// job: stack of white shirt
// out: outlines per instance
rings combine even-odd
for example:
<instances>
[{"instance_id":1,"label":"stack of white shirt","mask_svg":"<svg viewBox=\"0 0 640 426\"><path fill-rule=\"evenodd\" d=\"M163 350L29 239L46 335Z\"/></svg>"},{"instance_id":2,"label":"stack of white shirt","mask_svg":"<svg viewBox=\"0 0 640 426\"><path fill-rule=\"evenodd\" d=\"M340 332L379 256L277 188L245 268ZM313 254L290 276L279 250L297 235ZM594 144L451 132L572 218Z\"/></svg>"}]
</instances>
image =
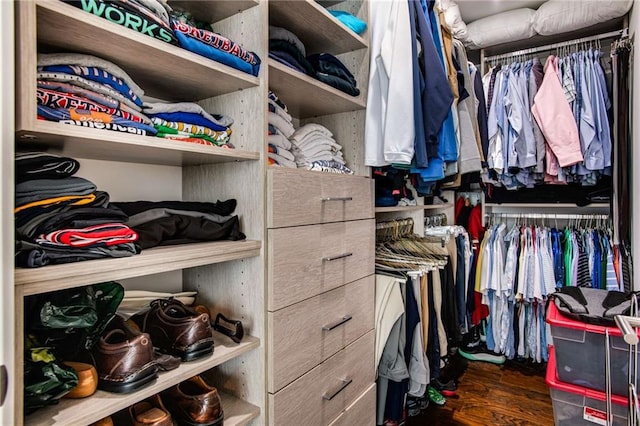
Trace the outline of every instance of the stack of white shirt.
<instances>
[{"instance_id":1,"label":"stack of white shirt","mask_svg":"<svg viewBox=\"0 0 640 426\"><path fill-rule=\"evenodd\" d=\"M342 165L345 164L342 152L342 146L335 141L331 132L325 127L319 124L311 123L303 126L296 130L289 138L293 146L292 149L298 167L304 168L309 166L315 161L334 161Z\"/></svg>"},{"instance_id":2,"label":"stack of white shirt","mask_svg":"<svg viewBox=\"0 0 640 426\"><path fill-rule=\"evenodd\" d=\"M268 141L268 156L271 164L284 167L296 168L296 158L292 152L292 145L289 139L294 133L295 130L292 123L292 118L286 109L281 107L278 103L271 99L268 99L269 105L268 122L275 130L275 134L269 130Z\"/></svg>"}]
</instances>

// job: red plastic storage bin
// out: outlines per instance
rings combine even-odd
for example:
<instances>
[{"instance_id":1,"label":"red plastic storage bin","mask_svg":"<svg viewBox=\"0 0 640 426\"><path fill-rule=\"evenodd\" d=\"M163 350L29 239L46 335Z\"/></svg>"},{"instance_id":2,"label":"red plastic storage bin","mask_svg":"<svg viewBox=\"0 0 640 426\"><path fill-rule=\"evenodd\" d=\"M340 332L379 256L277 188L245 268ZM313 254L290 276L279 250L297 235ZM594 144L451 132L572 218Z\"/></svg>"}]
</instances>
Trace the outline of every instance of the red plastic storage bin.
<instances>
[{"instance_id":1,"label":"red plastic storage bin","mask_svg":"<svg viewBox=\"0 0 640 426\"><path fill-rule=\"evenodd\" d=\"M546 320L550 325L556 356L558 377L560 381L605 392L605 332L609 328L610 342L612 393L626 398L627 394L628 375L629 347L624 341L621 333L617 327L607 327L588 324L565 317L561 314L553 302L549 303Z\"/></svg>"},{"instance_id":2,"label":"red plastic storage bin","mask_svg":"<svg viewBox=\"0 0 640 426\"><path fill-rule=\"evenodd\" d=\"M550 346L546 377L546 383L550 390L553 406L555 426L588 426L601 425L606 426L606 397L605 393L566 383L560 381L556 372L556 360L554 348ZM627 426L627 399L613 394L612 401L613 426Z\"/></svg>"}]
</instances>

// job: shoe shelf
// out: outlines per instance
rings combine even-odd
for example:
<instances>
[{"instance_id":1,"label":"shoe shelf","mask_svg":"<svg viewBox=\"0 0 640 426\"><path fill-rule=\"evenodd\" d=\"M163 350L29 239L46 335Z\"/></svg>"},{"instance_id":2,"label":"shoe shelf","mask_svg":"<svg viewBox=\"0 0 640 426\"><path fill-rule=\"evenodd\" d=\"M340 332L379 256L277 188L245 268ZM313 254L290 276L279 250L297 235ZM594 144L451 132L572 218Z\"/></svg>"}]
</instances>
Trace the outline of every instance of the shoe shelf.
<instances>
[{"instance_id":1,"label":"shoe shelf","mask_svg":"<svg viewBox=\"0 0 640 426\"><path fill-rule=\"evenodd\" d=\"M178 47L126 28L89 13L60 1L38 0L34 2L25 2L20 7L36 7L36 13L24 13L18 23L20 30L34 28L33 35L42 46L55 51L67 51L90 54L112 61L124 69L138 85L145 89L145 95L171 101L191 101L208 98L259 85L259 78ZM28 76L33 75L36 65L32 60L18 62ZM36 58L35 52L20 52L26 58ZM207 6L214 8L211 3L202 2L202 8ZM32 42L27 45L32 49L36 49L36 43ZM31 95L35 100L35 87Z\"/></svg>"},{"instance_id":2,"label":"shoe shelf","mask_svg":"<svg viewBox=\"0 0 640 426\"><path fill-rule=\"evenodd\" d=\"M185 380L226 362L259 347L260 343L259 339L251 336L246 336L240 344L236 344L227 337L214 331L215 350L212 355L204 359L183 363L175 370L160 373L158 379L152 384L130 394L122 394L99 391L87 398L81 399L63 399L56 405L41 409L25 417L24 423L33 426L72 425L77 426L90 424L128 407L137 402L155 394ZM260 414L260 409L254 405L222 392L222 407L224 411L224 425L244 425Z\"/></svg>"},{"instance_id":3,"label":"shoe shelf","mask_svg":"<svg viewBox=\"0 0 640 426\"><path fill-rule=\"evenodd\" d=\"M15 268L15 286L21 286L25 296L37 294L96 283L142 276L229 261L243 259L260 255L261 241L246 240L244 241L219 241L160 247L145 250L140 254L125 258L101 259L67 264L53 265L37 268Z\"/></svg>"},{"instance_id":4,"label":"shoe shelf","mask_svg":"<svg viewBox=\"0 0 640 426\"><path fill-rule=\"evenodd\" d=\"M182 166L253 160L259 160L261 153L237 149L232 149L194 144L149 136L141 136L107 130L92 129L60 123L38 120L28 129L17 132L17 138L20 148L45 150L52 149L59 153L76 158L81 158L175 166Z\"/></svg>"},{"instance_id":5,"label":"shoe shelf","mask_svg":"<svg viewBox=\"0 0 640 426\"><path fill-rule=\"evenodd\" d=\"M269 86L287 106L290 113L299 119L359 110L364 110L366 106L366 100L361 97L353 97L320 81L286 66L272 59L269 59Z\"/></svg>"},{"instance_id":6,"label":"shoe shelf","mask_svg":"<svg viewBox=\"0 0 640 426\"><path fill-rule=\"evenodd\" d=\"M313 0L278 0L269 2L269 21L270 25L286 28L297 36L305 46L307 54L324 52L336 55L368 47L368 42L343 24L320 5Z\"/></svg>"},{"instance_id":7,"label":"shoe shelf","mask_svg":"<svg viewBox=\"0 0 640 426\"><path fill-rule=\"evenodd\" d=\"M213 5L209 2L198 0L169 0L169 6L177 6L192 13L194 17L205 22L209 22L214 23L236 14L247 10L259 4L260 0L216 0Z\"/></svg>"},{"instance_id":8,"label":"shoe shelf","mask_svg":"<svg viewBox=\"0 0 640 426\"><path fill-rule=\"evenodd\" d=\"M447 204L424 205L408 206L402 206L380 207L375 207L375 213L403 212L408 211L431 210L448 209L454 206L449 203Z\"/></svg>"}]
</instances>

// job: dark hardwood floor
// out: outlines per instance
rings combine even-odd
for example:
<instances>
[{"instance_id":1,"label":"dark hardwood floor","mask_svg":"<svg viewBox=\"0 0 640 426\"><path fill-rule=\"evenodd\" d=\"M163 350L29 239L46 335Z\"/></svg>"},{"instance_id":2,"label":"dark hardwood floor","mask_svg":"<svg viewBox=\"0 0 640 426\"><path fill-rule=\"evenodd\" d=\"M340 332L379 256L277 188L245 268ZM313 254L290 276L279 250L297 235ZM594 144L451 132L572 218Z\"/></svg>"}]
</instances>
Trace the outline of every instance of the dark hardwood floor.
<instances>
[{"instance_id":1,"label":"dark hardwood floor","mask_svg":"<svg viewBox=\"0 0 640 426\"><path fill-rule=\"evenodd\" d=\"M455 362L459 364L458 370L463 374L458 377L457 396L448 398L445 406L439 407L432 403L420 416L408 418L407 426L551 426L554 422L551 399L544 381L545 365L527 363L509 362L502 366L480 362L468 362L458 358Z\"/></svg>"}]
</instances>

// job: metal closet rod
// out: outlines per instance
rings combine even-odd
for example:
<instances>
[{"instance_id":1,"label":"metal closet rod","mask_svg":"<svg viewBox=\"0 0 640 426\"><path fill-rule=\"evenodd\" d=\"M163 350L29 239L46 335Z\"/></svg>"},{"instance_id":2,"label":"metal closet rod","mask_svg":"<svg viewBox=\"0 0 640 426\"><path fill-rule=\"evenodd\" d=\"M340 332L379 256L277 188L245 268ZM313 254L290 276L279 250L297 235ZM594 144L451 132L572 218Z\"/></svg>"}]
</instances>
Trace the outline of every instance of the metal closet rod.
<instances>
[{"instance_id":1,"label":"metal closet rod","mask_svg":"<svg viewBox=\"0 0 640 426\"><path fill-rule=\"evenodd\" d=\"M575 214L533 213L500 213L497 212L493 213L489 213L485 215L487 218L491 217L506 218L539 219L547 219L545 218L554 219L609 219L611 215L605 214Z\"/></svg>"},{"instance_id":2,"label":"metal closet rod","mask_svg":"<svg viewBox=\"0 0 640 426\"><path fill-rule=\"evenodd\" d=\"M609 32L593 36L576 39L568 41L551 44L543 46L535 47L512 52L490 56L484 58L485 61L489 61L503 59L516 56L525 55L552 50L559 48L576 44L622 36L627 37L628 35L628 28Z\"/></svg>"}]
</instances>

